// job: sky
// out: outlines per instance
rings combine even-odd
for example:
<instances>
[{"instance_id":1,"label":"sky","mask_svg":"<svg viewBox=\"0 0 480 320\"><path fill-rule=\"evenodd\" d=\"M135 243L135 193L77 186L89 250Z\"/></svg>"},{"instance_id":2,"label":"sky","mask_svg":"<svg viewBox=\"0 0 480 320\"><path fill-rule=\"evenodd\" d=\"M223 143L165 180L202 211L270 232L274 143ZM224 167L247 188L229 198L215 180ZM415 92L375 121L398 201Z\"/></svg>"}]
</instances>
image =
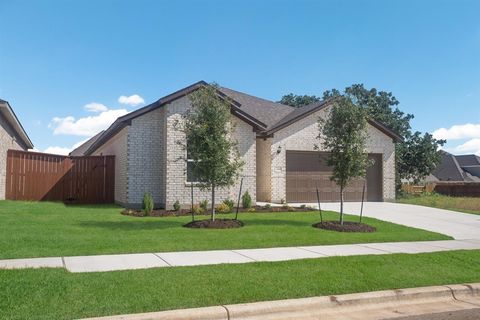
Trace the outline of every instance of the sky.
<instances>
[{"instance_id":1,"label":"sky","mask_svg":"<svg viewBox=\"0 0 480 320\"><path fill-rule=\"evenodd\" d=\"M223 86L275 101L289 93L322 95L323 91L334 88L341 89L355 83L362 83L367 87L392 92L400 102L399 109L415 116L412 125L414 130L433 133L435 137L447 139L446 150L456 154L480 153L480 0L441 1L345 1L264 0L224 1L124 1L120 0L50 1L0 0L0 98L9 101L33 142L36 150L57 153L66 153L83 141L109 126L117 117L153 102L168 94L200 80L218 83Z\"/></svg>"}]
</instances>

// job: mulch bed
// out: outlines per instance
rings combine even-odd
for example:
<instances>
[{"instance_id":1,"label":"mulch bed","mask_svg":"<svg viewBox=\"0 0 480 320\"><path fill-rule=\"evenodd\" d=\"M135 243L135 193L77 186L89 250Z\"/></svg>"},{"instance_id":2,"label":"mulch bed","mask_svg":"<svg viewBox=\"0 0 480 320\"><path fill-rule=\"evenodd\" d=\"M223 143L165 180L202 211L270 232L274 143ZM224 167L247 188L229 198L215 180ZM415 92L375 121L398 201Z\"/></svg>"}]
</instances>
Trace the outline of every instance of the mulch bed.
<instances>
[{"instance_id":1,"label":"mulch bed","mask_svg":"<svg viewBox=\"0 0 480 320\"><path fill-rule=\"evenodd\" d=\"M324 221L323 223L321 222L312 225L313 227L328 230L342 232L357 232L368 233L375 232L376 228L366 224L362 223L354 222L348 222L346 220L342 226L339 221Z\"/></svg>"},{"instance_id":2,"label":"mulch bed","mask_svg":"<svg viewBox=\"0 0 480 320\"><path fill-rule=\"evenodd\" d=\"M184 227L191 228L200 228L221 229L225 229L238 228L243 227L244 224L241 221L232 219L216 219L215 221L207 220L199 220L190 222L184 225Z\"/></svg>"},{"instance_id":3,"label":"mulch bed","mask_svg":"<svg viewBox=\"0 0 480 320\"><path fill-rule=\"evenodd\" d=\"M314 211L318 209L310 208L304 208L282 207L272 207L268 208L261 206L255 206L253 212L265 213L270 212L287 212L285 211L294 212L301 212ZM182 209L178 211L161 209L156 209L148 216L155 217L168 217L187 216L191 215L191 209ZM120 214L137 217L145 217L144 211L140 210L125 209ZM207 210L204 214L195 214L195 216L210 215L211 210ZM239 212L249 212L248 209L239 208ZM236 213L236 208L234 208L232 213ZM216 214L224 214L217 211Z\"/></svg>"}]
</instances>

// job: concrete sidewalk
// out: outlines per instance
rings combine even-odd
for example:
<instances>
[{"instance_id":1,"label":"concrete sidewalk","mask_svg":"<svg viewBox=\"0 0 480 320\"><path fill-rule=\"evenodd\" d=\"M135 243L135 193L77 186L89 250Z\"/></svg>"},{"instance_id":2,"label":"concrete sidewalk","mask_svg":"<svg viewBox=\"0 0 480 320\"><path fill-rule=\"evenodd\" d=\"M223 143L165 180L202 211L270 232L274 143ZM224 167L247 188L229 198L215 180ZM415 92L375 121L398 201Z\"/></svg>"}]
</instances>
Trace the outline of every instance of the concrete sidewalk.
<instances>
[{"instance_id":1,"label":"concrete sidewalk","mask_svg":"<svg viewBox=\"0 0 480 320\"><path fill-rule=\"evenodd\" d=\"M374 255L401 253L411 254L455 250L469 250L480 249L480 240L474 239L467 240L452 240L408 242L374 243L334 245L274 248L228 250L177 252L129 254L83 256L0 260L0 269L47 268L64 268L71 272L99 272L140 269L163 267L227 264L292 260L314 258L320 258L337 256Z\"/></svg>"}]
</instances>

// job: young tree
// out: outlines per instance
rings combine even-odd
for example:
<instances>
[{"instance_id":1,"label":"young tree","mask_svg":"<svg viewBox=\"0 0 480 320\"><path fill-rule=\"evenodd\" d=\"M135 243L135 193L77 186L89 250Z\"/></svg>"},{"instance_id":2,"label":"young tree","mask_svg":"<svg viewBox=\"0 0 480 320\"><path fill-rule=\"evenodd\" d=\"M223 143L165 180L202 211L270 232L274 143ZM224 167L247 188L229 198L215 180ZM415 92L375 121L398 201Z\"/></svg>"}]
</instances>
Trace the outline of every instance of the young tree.
<instances>
[{"instance_id":1,"label":"young tree","mask_svg":"<svg viewBox=\"0 0 480 320\"><path fill-rule=\"evenodd\" d=\"M330 152L327 162L328 165L333 167L333 173L331 178L340 188L340 222L343 226L344 218L343 206L344 198L344 191L346 187L354 178L365 177L368 164L369 164L368 155L365 150L367 137L367 118L365 109L359 107L355 105L350 97L346 96L339 96L334 101L327 119L319 118L319 138L323 150Z\"/></svg>"},{"instance_id":2,"label":"young tree","mask_svg":"<svg viewBox=\"0 0 480 320\"><path fill-rule=\"evenodd\" d=\"M237 142L234 138L234 126L231 120L230 106L229 102L217 94L216 84L212 84L201 88L194 92L190 95L191 109L184 116L182 130L185 134L186 140L185 148L188 154L187 158L192 162L192 173L200 188L210 190L212 207L211 220L215 221L215 193L218 188L230 186L234 184L243 165L237 147Z\"/></svg>"}]
</instances>

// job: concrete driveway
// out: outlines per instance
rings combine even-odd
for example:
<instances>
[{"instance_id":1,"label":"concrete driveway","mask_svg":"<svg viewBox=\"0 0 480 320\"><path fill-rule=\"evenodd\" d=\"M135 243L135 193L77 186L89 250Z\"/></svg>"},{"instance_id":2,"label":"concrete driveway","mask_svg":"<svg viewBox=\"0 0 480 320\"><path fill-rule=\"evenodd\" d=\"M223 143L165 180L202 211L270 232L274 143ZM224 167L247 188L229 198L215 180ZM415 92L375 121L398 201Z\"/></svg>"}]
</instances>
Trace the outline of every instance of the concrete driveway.
<instances>
[{"instance_id":1,"label":"concrete driveway","mask_svg":"<svg viewBox=\"0 0 480 320\"><path fill-rule=\"evenodd\" d=\"M444 234L451 236L456 239L480 239L480 215L468 214L446 210L414 205L384 202L365 202L363 211L364 216L371 217L411 227L419 228ZM345 212L349 214L358 215L360 211L361 203L357 202L348 202L344 204ZM340 207L340 203L322 203L321 206L323 210L339 211ZM307 205L318 208L318 205L314 203L308 203Z\"/></svg>"}]
</instances>

